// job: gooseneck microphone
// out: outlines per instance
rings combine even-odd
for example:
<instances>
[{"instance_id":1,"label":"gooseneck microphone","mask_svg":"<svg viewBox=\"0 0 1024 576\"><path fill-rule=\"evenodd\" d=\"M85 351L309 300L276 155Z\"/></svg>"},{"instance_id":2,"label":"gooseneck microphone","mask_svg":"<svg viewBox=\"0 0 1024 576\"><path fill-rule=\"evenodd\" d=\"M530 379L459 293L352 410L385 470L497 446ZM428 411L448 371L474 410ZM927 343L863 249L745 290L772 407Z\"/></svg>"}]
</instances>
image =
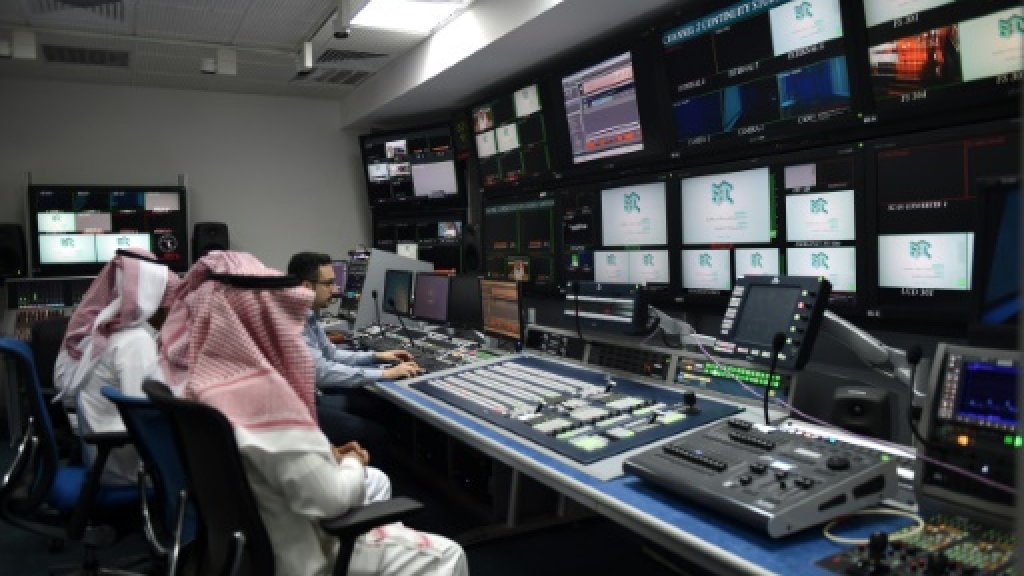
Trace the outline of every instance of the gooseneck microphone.
<instances>
[{"instance_id":1,"label":"gooseneck microphone","mask_svg":"<svg viewBox=\"0 0 1024 576\"><path fill-rule=\"evenodd\" d=\"M786 337L783 332L776 332L772 340L772 349L770 363L768 381L763 396L764 423L767 427L769 424L769 414L768 410L769 398L777 364L778 356L782 349L785 343Z\"/></svg>"},{"instance_id":2,"label":"gooseneck microphone","mask_svg":"<svg viewBox=\"0 0 1024 576\"><path fill-rule=\"evenodd\" d=\"M381 315L380 304L378 300L378 294L377 290L371 290L371 296L374 302L374 310L379 334L383 334L383 327L381 321Z\"/></svg>"},{"instance_id":3,"label":"gooseneck microphone","mask_svg":"<svg viewBox=\"0 0 1024 576\"><path fill-rule=\"evenodd\" d=\"M412 348L416 348L414 340L406 325L405 325L401 314L394 314L398 320L404 335L406 336L409 341L409 346ZM397 312L397 309L393 298L389 298L388 303L389 307Z\"/></svg>"},{"instance_id":4,"label":"gooseneck microphone","mask_svg":"<svg viewBox=\"0 0 1024 576\"><path fill-rule=\"evenodd\" d=\"M917 367L923 356L923 351L920 345L915 344L906 350L906 360L910 367L910 377L911 393L907 413L908 423L910 430L917 441L921 443L922 448L927 448L929 444L927 440L921 435L917 425L921 415L921 407L915 405L915 398L917 394L916 381L916 373Z\"/></svg>"}]
</instances>

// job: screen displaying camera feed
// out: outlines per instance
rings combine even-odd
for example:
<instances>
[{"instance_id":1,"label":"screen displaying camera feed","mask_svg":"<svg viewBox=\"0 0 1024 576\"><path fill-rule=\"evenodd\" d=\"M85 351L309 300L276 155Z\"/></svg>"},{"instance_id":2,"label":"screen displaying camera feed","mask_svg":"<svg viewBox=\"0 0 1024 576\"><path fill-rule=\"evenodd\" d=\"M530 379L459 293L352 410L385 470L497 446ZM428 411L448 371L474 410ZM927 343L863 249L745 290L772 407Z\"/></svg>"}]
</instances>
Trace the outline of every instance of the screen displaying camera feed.
<instances>
[{"instance_id":1,"label":"screen displaying camera feed","mask_svg":"<svg viewBox=\"0 0 1024 576\"><path fill-rule=\"evenodd\" d=\"M522 281L538 286L548 286L555 282L555 269L556 259L555 248L556 202L554 198L540 198L540 199L489 205L485 206L483 223L485 270L488 278Z\"/></svg>"},{"instance_id":2,"label":"screen displaying camera feed","mask_svg":"<svg viewBox=\"0 0 1024 576\"><path fill-rule=\"evenodd\" d=\"M868 35L868 56L872 92L878 117L919 114L945 109L984 110L986 105L1002 103L1013 105L1020 92L1024 57L1024 11L1019 2L979 2L866 0L864 4Z\"/></svg>"},{"instance_id":3,"label":"screen displaying camera feed","mask_svg":"<svg viewBox=\"0 0 1024 576\"><path fill-rule=\"evenodd\" d=\"M694 17L665 29L662 35L662 47L668 75L677 149L681 153L697 153L731 145L741 145L824 130L842 121L852 121L851 91L845 49L843 13L840 0L795 0L790 2L742 2Z\"/></svg>"},{"instance_id":4,"label":"screen displaying camera feed","mask_svg":"<svg viewBox=\"0 0 1024 576\"><path fill-rule=\"evenodd\" d=\"M458 194L458 189L450 127L444 125L435 127L376 135L372 134L360 136L370 205L408 201L416 199L425 200L451 198Z\"/></svg>"}]
</instances>

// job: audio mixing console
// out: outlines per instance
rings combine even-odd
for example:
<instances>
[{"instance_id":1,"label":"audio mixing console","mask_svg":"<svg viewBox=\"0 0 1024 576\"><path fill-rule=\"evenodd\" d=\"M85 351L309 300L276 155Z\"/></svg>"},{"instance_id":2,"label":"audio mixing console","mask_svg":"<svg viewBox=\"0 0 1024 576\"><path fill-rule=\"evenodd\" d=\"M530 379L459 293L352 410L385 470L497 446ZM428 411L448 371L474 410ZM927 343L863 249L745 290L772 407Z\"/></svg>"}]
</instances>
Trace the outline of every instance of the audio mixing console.
<instances>
[{"instance_id":1,"label":"audio mixing console","mask_svg":"<svg viewBox=\"0 0 1024 576\"><path fill-rule=\"evenodd\" d=\"M705 505L766 532L773 537L780 537L879 502L895 495L897 487L897 462L888 455L870 448L840 441L834 438L798 432L788 429L759 426L739 418L731 418L626 459L623 469L672 492Z\"/></svg>"},{"instance_id":2,"label":"audio mixing console","mask_svg":"<svg viewBox=\"0 0 1024 576\"><path fill-rule=\"evenodd\" d=\"M739 407L685 393L641 384L627 379L615 379L604 373L527 355L514 355L506 360L447 371L412 384L413 388L444 401L500 427L583 464L588 464L715 421L738 412Z\"/></svg>"},{"instance_id":3,"label":"audio mixing console","mask_svg":"<svg viewBox=\"0 0 1024 576\"><path fill-rule=\"evenodd\" d=\"M1012 576L1014 572L1013 560L1014 538L1011 532L982 525L959 515L937 515L930 518L920 532L911 535L908 528L889 537L882 533L873 534L868 544L856 546L818 561L818 565L830 571L847 576L870 576L880 574L895 576Z\"/></svg>"}]
</instances>

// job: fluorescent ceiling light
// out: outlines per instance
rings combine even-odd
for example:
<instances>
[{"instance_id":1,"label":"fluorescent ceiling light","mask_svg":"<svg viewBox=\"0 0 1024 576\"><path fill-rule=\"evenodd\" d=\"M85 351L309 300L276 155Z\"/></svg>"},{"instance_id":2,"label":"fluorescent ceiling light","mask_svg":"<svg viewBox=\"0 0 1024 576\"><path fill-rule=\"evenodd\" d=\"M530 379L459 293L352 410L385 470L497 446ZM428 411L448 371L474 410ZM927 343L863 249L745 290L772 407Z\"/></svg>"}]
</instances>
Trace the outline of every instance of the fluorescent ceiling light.
<instances>
[{"instance_id":1,"label":"fluorescent ceiling light","mask_svg":"<svg viewBox=\"0 0 1024 576\"><path fill-rule=\"evenodd\" d=\"M360 27L399 30L426 34L451 17L454 13L469 4L468 0L441 1L437 0L371 0L351 19L351 24Z\"/></svg>"}]
</instances>

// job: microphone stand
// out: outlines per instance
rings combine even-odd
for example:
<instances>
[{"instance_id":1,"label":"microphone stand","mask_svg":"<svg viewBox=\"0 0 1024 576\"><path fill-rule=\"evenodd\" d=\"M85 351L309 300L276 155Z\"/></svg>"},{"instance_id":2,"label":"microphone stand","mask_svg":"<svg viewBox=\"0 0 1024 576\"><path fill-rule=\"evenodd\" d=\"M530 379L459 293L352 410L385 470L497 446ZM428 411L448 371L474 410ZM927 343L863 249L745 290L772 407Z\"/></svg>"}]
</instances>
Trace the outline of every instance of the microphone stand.
<instances>
[{"instance_id":1,"label":"microphone stand","mask_svg":"<svg viewBox=\"0 0 1024 576\"><path fill-rule=\"evenodd\" d=\"M412 336L404 322L402 315L396 313L395 315L398 320L402 330L405 335L409 341L410 348L416 348L414 340ZM397 310L395 306L394 300L389 298L388 303L391 308Z\"/></svg>"},{"instance_id":2,"label":"microphone stand","mask_svg":"<svg viewBox=\"0 0 1024 576\"><path fill-rule=\"evenodd\" d=\"M378 329L378 333L383 336L383 328L381 320L380 304L378 300L378 294L377 290L372 290L371 295L374 302L374 310L376 318L376 322Z\"/></svg>"},{"instance_id":3,"label":"microphone stand","mask_svg":"<svg viewBox=\"0 0 1024 576\"><path fill-rule=\"evenodd\" d=\"M781 332L776 332L772 341L772 353L770 361L770 366L768 380L763 396L763 405L765 426L769 426L769 415L768 411L769 397L774 376L777 364L778 356L785 342L785 334Z\"/></svg>"}]
</instances>

